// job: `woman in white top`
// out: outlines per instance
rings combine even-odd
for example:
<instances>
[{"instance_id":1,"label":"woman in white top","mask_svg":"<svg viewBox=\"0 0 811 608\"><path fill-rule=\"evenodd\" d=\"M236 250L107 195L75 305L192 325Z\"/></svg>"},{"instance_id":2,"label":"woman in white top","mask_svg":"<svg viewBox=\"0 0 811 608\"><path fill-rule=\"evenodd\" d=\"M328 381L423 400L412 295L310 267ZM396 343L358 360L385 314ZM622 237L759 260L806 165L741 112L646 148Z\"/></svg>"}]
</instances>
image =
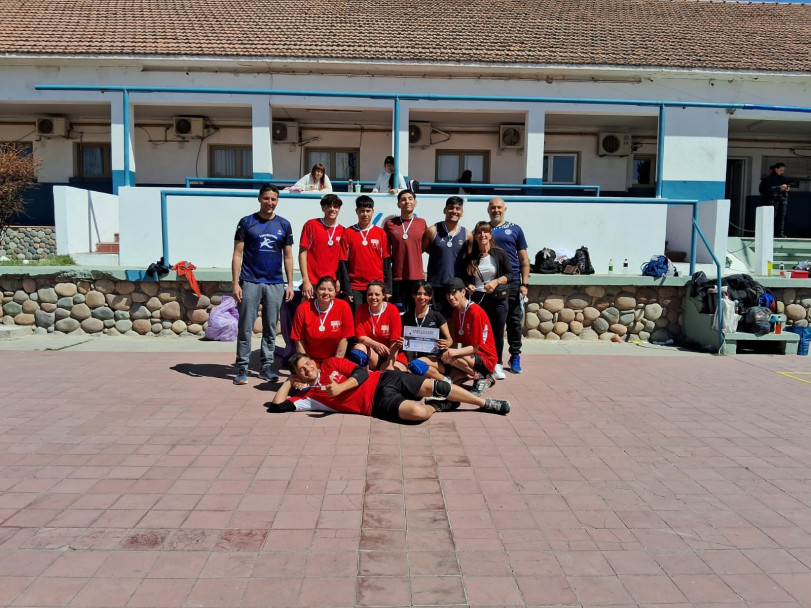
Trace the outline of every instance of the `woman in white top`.
<instances>
[{"instance_id":1,"label":"woman in white top","mask_svg":"<svg viewBox=\"0 0 811 608\"><path fill-rule=\"evenodd\" d=\"M387 156L384 161L384 171L381 172L371 193L383 193L396 194L401 190L406 188L405 180L401 174L398 179L398 186L394 187L394 158L391 156Z\"/></svg>"},{"instance_id":2,"label":"woman in white top","mask_svg":"<svg viewBox=\"0 0 811 608\"><path fill-rule=\"evenodd\" d=\"M324 165L317 163L312 168L311 172L300 179L292 188L300 188L304 191L316 191L322 194L332 193L332 188L330 180L326 174Z\"/></svg>"}]
</instances>

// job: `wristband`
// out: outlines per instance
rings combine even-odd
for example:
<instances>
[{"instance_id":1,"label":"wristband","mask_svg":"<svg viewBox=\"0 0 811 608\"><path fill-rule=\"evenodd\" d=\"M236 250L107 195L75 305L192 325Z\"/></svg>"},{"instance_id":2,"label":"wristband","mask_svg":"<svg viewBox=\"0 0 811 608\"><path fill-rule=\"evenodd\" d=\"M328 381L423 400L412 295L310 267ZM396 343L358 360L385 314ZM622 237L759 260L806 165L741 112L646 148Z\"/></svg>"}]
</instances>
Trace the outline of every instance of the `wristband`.
<instances>
[{"instance_id":1,"label":"wristband","mask_svg":"<svg viewBox=\"0 0 811 608\"><path fill-rule=\"evenodd\" d=\"M521 287L529 288L529 284L527 283L521 283Z\"/></svg>"}]
</instances>

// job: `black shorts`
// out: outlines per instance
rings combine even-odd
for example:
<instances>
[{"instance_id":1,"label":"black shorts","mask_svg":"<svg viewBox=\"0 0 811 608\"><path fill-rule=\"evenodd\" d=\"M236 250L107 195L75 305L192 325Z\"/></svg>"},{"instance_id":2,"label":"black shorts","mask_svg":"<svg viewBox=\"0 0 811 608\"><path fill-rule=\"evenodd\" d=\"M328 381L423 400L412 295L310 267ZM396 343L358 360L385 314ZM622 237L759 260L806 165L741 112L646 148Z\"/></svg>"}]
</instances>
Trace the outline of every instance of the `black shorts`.
<instances>
[{"instance_id":1,"label":"black shorts","mask_svg":"<svg viewBox=\"0 0 811 608\"><path fill-rule=\"evenodd\" d=\"M488 375L492 373L492 371L487 369L481 357L478 353L474 353L474 370L486 377Z\"/></svg>"},{"instance_id":2,"label":"black shorts","mask_svg":"<svg viewBox=\"0 0 811 608\"><path fill-rule=\"evenodd\" d=\"M406 372L388 370L382 372L374 395L371 413L372 417L392 422L401 422L398 412L400 404L405 400L421 400L419 393L425 378Z\"/></svg>"}]
</instances>

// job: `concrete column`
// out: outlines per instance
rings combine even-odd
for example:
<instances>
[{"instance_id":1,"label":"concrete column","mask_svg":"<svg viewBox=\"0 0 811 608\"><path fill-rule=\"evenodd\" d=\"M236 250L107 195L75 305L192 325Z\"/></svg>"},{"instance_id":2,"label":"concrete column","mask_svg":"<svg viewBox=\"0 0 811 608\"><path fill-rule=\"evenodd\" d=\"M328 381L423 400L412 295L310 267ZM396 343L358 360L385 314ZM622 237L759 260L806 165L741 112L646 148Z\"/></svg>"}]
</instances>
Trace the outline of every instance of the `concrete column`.
<instances>
[{"instance_id":1,"label":"concrete column","mask_svg":"<svg viewBox=\"0 0 811 608\"><path fill-rule=\"evenodd\" d=\"M396 170L403 178L410 178L409 167L409 153L410 149L409 140L409 128L411 104L401 101L399 104L399 111L393 111L393 130L398 132L398 146L399 150L394 150L394 137L392 141L392 154L395 158Z\"/></svg>"},{"instance_id":2,"label":"concrete column","mask_svg":"<svg viewBox=\"0 0 811 608\"><path fill-rule=\"evenodd\" d=\"M121 186L136 186L135 156L134 151L134 114L132 105L129 101L129 95L123 92L119 101L114 101L111 105L111 166L113 185L113 192L117 193Z\"/></svg>"},{"instance_id":3,"label":"concrete column","mask_svg":"<svg viewBox=\"0 0 811 608\"><path fill-rule=\"evenodd\" d=\"M545 140L545 114L546 108L542 106L531 106L526 115L526 145L525 154L526 170L525 172L527 184L540 185L543 183L543 163Z\"/></svg>"},{"instance_id":4,"label":"concrete column","mask_svg":"<svg viewBox=\"0 0 811 608\"><path fill-rule=\"evenodd\" d=\"M667 107L664 127L663 182L662 197L705 200L723 199L725 193L726 165L728 142L728 116L724 109L704 108L687 108Z\"/></svg>"},{"instance_id":5,"label":"concrete column","mask_svg":"<svg viewBox=\"0 0 811 608\"><path fill-rule=\"evenodd\" d=\"M755 237L755 266L752 270L756 275L765 276L768 274L768 262L774 260L774 207L766 205L757 207L756 212Z\"/></svg>"},{"instance_id":6,"label":"concrete column","mask_svg":"<svg viewBox=\"0 0 811 608\"><path fill-rule=\"evenodd\" d=\"M253 179L271 181L273 174L272 141L272 112L269 96L257 96L252 99L252 145Z\"/></svg>"}]
</instances>

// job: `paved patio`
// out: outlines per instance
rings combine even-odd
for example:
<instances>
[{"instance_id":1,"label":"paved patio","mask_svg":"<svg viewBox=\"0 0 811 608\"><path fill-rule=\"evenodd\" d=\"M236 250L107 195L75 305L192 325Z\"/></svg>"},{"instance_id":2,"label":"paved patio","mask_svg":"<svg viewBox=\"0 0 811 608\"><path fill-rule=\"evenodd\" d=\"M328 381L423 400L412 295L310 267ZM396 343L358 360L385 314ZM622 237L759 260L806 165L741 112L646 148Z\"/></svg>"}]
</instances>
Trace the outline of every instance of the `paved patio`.
<instances>
[{"instance_id":1,"label":"paved patio","mask_svg":"<svg viewBox=\"0 0 811 608\"><path fill-rule=\"evenodd\" d=\"M267 414L262 406L272 396L272 387L253 378L242 388L230 384L232 350L197 346L189 352L24 351L5 344L0 357L0 606L154 607L165 606L705 606L809 607L811 600L811 361L808 357L657 355L661 349L572 354L552 346L524 356L525 374L498 383L492 394L512 400L513 410L507 418L470 411L439 414L422 426L401 426L349 415Z\"/></svg>"}]
</instances>

